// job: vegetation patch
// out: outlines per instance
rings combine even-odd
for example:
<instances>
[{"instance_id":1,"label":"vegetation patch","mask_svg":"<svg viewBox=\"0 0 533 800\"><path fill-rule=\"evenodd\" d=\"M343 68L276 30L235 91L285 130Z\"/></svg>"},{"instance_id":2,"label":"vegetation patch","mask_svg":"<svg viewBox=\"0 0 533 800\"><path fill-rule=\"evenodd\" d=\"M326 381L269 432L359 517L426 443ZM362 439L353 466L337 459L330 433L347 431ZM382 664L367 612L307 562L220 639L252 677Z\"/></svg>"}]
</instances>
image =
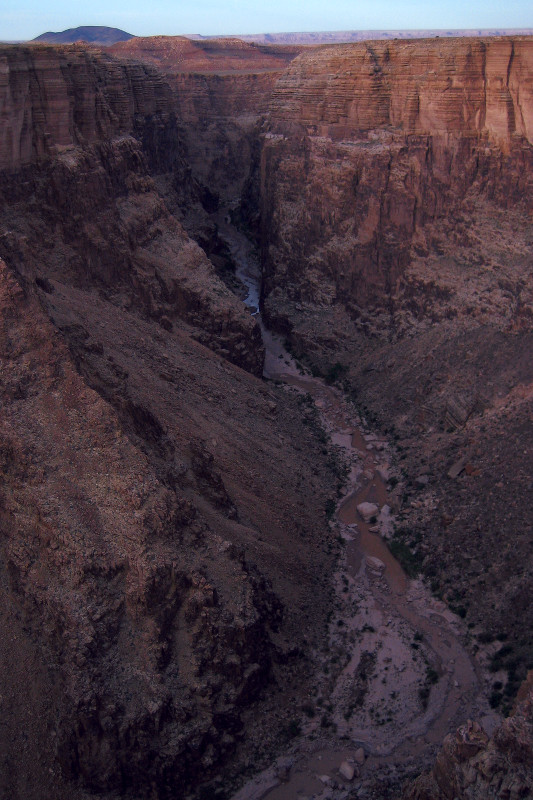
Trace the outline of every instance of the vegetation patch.
<instances>
[{"instance_id":1,"label":"vegetation patch","mask_svg":"<svg viewBox=\"0 0 533 800\"><path fill-rule=\"evenodd\" d=\"M329 385L335 383L343 377L346 374L348 367L339 362L337 362L328 368L324 377L325 382Z\"/></svg>"},{"instance_id":2,"label":"vegetation patch","mask_svg":"<svg viewBox=\"0 0 533 800\"><path fill-rule=\"evenodd\" d=\"M399 529L395 532L393 537L389 544L389 548L394 557L397 559L408 576L412 578L416 578L422 569L422 557L416 550L412 549L404 540L405 532Z\"/></svg>"}]
</instances>

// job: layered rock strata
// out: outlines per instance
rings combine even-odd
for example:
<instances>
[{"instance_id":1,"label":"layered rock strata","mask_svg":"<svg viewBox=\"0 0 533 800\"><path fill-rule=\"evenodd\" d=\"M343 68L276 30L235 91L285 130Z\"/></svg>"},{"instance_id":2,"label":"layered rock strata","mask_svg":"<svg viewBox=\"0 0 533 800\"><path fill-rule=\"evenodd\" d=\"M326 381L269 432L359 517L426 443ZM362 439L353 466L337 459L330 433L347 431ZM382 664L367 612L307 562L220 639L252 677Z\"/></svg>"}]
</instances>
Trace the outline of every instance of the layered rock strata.
<instances>
[{"instance_id":1,"label":"layered rock strata","mask_svg":"<svg viewBox=\"0 0 533 800\"><path fill-rule=\"evenodd\" d=\"M38 273L43 280L67 275L70 282L116 294L116 301L170 329L177 316L198 328L197 337L238 364L260 375L262 371L260 332L241 305L217 278L211 264L167 209L151 175L170 171L174 181L181 181L180 195L183 202L195 198L199 190L188 174L171 92L163 78L148 66L118 64L115 60L76 48L55 51L39 48L4 50L4 117L1 163L4 168L0 201L4 226L0 252L23 273Z\"/></svg>"},{"instance_id":2,"label":"layered rock strata","mask_svg":"<svg viewBox=\"0 0 533 800\"><path fill-rule=\"evenodd\" d=\"M237 204L251 170L251 162L255 159L258 141L257 127L267 110L275 83L292 59L303 49L298 46L273 47L246 43L237 39L193 41L184 37L166 37L136 38L114 46L110 51L121 58L134 59L156 65L165 75L174 92L176 105L186 140L189 164L194 174L209 191L211 204L219 202Z\"/></svg>"},{"instance_id":3,"label":"layered rock strata","mask_svg":"<svg viewBox=\"0 0 533 800\"><path fill-rule=\"evenodd\" d=\"M321 642L329 602L325 588L332 545L323 526L325 500L335 486L327 451L292 399L259 381L263 359L259 331L184 226L208 248L219 246L211 211L241 201L245 218L261 222L265 316L331 380L341 374L364 414L396 440L403 485L392 499L401 521L396 536L430 578L433 588L462 615L494 676L493 705L507 706L531 658L530 547L533 287L531 283L532 41L514 39L381 43L282 52L236 43L134 42L124 47L128 62L81 48L1 48L0 263L2 426L0 430L1 627L1 792L10 797L171 797L180 792L227 790L231 776L258 757L260 746L245 721L270 711L271 731L260 730L261 745L278 745L293 713L285 698L306 697L310 654ZM522 791L523 764L499 755L500 736L487 759L458 766L456 747L448 742L438 771L415 791L456 795L488 775L501 792ZM515 719L518 740L529 711L521 709ZM518 784L505 783L502 764L517 773ZM467 728L460 744L482 741ZM259 139L260 118L270 106L270 116Z\"/></svg>"},{"instance_id":4,"label":"layered rock strata","mask_svg":"<svg viewBox=\"0 0 533 800\"><path fill-rule=\"evenodd\" d=\"M472 253L475 243L468 242L467 199L473 204L479 197L506 209L520 201L531 211L533 112L533 43L525 39L509 39L374 43L313 49L294 60L276 86L262 156L262 240L265 277L265 298L277 287L296 299L342 303L355 320L369 309L381 308L388 317L392 334L399 326L393 314L405 304L405 295L416 292L416 278L410 276L409 267L439 251L441 229Z\"/></svg>"}]
</instances>

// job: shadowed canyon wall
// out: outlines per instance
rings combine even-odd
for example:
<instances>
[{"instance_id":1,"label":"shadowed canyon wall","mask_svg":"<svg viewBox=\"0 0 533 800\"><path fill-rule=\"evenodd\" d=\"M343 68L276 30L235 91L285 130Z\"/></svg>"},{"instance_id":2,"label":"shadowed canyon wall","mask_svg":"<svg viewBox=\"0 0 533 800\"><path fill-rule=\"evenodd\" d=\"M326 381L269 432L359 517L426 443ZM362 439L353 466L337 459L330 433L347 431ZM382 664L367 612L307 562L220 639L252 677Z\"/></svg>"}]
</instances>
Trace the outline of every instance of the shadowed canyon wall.
<instances>
[{"instance_id":1,"label":"shadowed canyon wall","mask_svg":"<svg viewBox=\"0 0 533 800\"><path fill-rule=\"evenodd\" d=\"M0 794L14 798L110 796L176 796L216 776L237 750L246 761L253 747L244 720L248 707L269 715L273 695L261 695L268 684L281 692L306 678L303 659L324 626L329 600L323 580L330 557L324 550L324 503L336 480L316 434L301 420L297 403L261 383L263 352L258 325L216 275L214 267L168 207L201 202L202 187L191 173L170 85L153 67L116 61L96 50L38 47L5 47L0 53L2 127L0 214L2 412L0 434L1 626L2 732ZM293 461L279 458L280 440L293 452ZM272 743L287 724L283 708Z\"/></svg>"},{"instance_id":2,"label":"shadowed canyon wall","mask_svg":"<svg viewBox=\"0 0 533 800\"><path fill-rule=\"evenodd\" d=\"M79 284L100 285L103 290L121 289L136 309L170 327L175 314L200 327L198 336L236 362L260 375L262 370L260 336L258 328L223 284L219 285L216 303L207 290L214 268L167 209L150 175L170 171L179 187L181 200L194 202L201 190L190 177L169 85L154 69L140 64L122 65L104 56L77 49L52 51L35 47L30 50L15 48L5 50L4 91L1 163L4 170L2 200L8 226L3 234L2 253L20 264L21 272L28 268L31 260L37 258L49 279L58 268L57 247L63 248L59 269Z\"/></svg>"},{"instance_id":3,"label":"shadowed canyon wall","mask_svg":"<svg viewBox=\"0 0 533 800\"><path fill-rule=\"evenodd\" d=\"M187 145L188 161L195 175L212 194L215 201L219 198L226 203L239 200L250 171L250 163L258 144L258 125L267 111L274 85L290 61L303 49L296 45L281 47L251 44L235 39L196 42L182 37L152 37L134 39L114 46L110 51L121 58L130 58L153 64L163 71L173 90L178 115L182 123Z\"/></svg>"}]
</instances>

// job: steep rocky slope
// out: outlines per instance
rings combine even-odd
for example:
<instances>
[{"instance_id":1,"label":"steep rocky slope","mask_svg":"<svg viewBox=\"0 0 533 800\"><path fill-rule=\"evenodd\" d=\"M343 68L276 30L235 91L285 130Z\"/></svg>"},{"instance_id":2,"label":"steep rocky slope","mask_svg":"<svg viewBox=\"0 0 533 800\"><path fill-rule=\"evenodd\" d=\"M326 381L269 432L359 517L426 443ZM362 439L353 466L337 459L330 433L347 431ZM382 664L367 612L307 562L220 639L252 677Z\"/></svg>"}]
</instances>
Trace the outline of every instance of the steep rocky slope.
<instances>
[{"instance_id":1,"label":"steep rocky slope","mask_svg":"<svg viewBox=\"0 0 533 800\"><path fill-rule=\"evenodd\" d=\"M531 616L531 401L532 255L533 167L532 120L533 40L513 39L402 42L318 48L296 58L276 86L263 143L261 169L263 287L266 318L287 335L296 353L307 355L314 368L334 378L340 375L362 409L398 443L398 463L408 484L396 496L400 517L399 543L432 581L433 588L465 616L480 644L492 642L486 655L495 673L494 703L508 704L533 657L530 646Z\"/></svg>"},{"instance_id":2,"label":"steep rocky slope","mask_svg":"<svg viewBox=\"0 0 533 800\"><path fill-rule=\"evenodd\" d=\"M306 686L305 657L322 633L329 604L326 576L330 549L323 508L336 480L327 463L323 447L290 398L258 381L264 359L257 324L217 277L211 263L170 212L157 187L158 177L170 173L180 187L179 199L197 201L198 185L190 176L169 85L151 67L119 63L92 50L34 47L2 49L2 129L0 214L1 296L1 587L2 597L0 794L16 798L109 796L164 797L194 790L211 778L236 755L234 772L284 730L290 709L282 709L272 728L244 738L242 716L253 702L256 715L290 687Z\"/></svg>"},{"instance_id":3,"label":"steep rocky slope","mask_svg":"<svg viewBox=\"0 0 533 800\"><path fill-rule=\"evenodd\" d=\"M480 195L506 208L522 199L530 211L533 122L533 47L530 39L482 41L391 43L318 48L297 58L278 83L272 101L262 163L265 284L266 296L274 286L292 286L302 299L332 298L359 316L369 307L380 306L389 314L403 282L410 284L406 269L416 255L426 258L439 249L438 232L430 227L436 222L447 240L456 235L455 245L474 252L478 242L469 241L464 219L458 220L468 190L475 189L472 202ZM304 273L301 268L302 257L308 263Z\"/></svg>"},{"instance_id":4,"label":"steep rocky slope","mask_svg":"<svg viewBox=\"0 0 533 800\"><path fill-rule=\"evenodd\" d=\"M65 276L78 286L119 294L115 301L157 321L168 330L177 316L198 327L198 338L260 376L262 369L260 332L241 305L214 274L213 266L168 211L150 173L171 172L175 182L181 180L180 199L194 201L198 188L189 177L170 89L158 72L140 64L126 66L80 49L57 51L33 48L26 51L18 49L5 50L6 82L0 163L4 170L1 192L4 228L1 253L23 273L38 270L48 280Z\"/></svg>"}]
</instances>

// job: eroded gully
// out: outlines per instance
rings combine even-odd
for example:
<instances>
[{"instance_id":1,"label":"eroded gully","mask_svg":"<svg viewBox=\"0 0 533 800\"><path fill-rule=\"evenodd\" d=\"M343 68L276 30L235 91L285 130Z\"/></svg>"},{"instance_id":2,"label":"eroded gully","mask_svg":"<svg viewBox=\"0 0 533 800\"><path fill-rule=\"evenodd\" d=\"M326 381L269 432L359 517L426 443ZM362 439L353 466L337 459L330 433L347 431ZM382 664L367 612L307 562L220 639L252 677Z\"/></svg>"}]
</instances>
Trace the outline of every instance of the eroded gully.
<instances>
[{"instance_id":1,"label":"eroded gully","mask_svg":"<svg viewBox=\"0 0 533 800\"><path fill-rule=\"evenodd\" d=\"M418 580L409 580L385 543L392 534L394 521L386 492L394 454L386 440L369 431L341 391L309 375L302 375L280 340L264 328L259 315L260 270L250 241L221 217L218 230L230 248L236 264L236 274L248 290L244 302L260 320L266 352L264 378L282 381L289 390L308 394L319 411L322 424L350 467L344 495L337 505L334 522L345 545L333 579L336 591L336 605L329 629L329 640L322 653L315 653L316 691L299 735L275 763L244 786L232 800L290 800L303 797L335 800L344 796L350 786L350 797L368 796L368 788L377 774L385 774L392 784L411 768L426 766L447 734L470 718L480 720L489 733L499 720L487 704L481 673L462 644L466 631L463 623ZM366 522L358 508L363 502L375 505L377 510Z\"/></svg>"}]
</instances>

